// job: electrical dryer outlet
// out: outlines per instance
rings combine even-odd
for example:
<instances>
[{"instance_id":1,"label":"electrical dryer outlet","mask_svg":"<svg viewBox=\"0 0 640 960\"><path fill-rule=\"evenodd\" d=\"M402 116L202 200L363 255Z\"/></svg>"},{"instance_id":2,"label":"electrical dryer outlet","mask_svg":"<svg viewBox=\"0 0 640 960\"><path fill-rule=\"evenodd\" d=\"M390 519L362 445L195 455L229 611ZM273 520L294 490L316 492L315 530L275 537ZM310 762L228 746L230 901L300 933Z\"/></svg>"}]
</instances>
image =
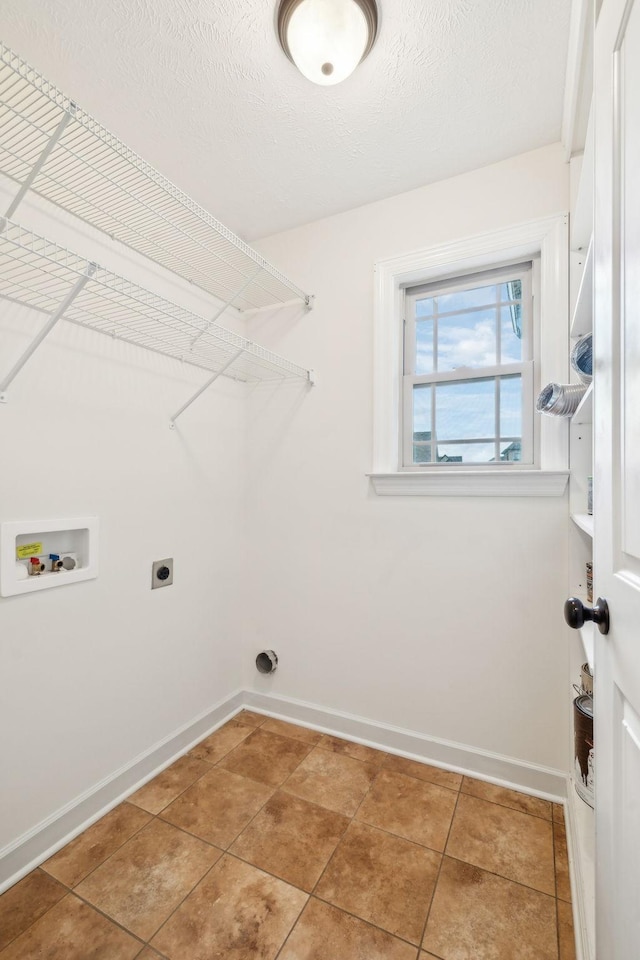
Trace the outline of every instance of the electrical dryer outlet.
<instances>
[{"instance_id":1,"label":"electrical dryer outlet","mask_svg":"<svg viewBox=\"0 0 640 960\"><path fill-rule=\"evenodd\" d=\"M155 589L173 584L173 558L167 558L162 560L154 561L152 565L152 589Z\"/></svg>"}]
</instances>

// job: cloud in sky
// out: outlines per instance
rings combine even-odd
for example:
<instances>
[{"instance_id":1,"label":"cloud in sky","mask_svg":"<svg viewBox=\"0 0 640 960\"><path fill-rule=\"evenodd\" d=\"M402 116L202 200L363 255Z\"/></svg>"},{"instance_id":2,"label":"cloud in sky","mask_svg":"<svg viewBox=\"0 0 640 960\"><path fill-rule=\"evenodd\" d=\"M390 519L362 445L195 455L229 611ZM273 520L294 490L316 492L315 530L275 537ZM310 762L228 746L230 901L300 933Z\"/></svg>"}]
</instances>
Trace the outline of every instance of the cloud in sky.
<instances>
[{"instance_id":1,"label":"cloud in sky","mask_svg":"<svg viewBox=\"0 0 640 960\"><path fill-rule=\"evenodd\" d=\"M491 306L465 313L438 317L437 328L437 370L442 371L457 369L462 367L477 368L494 365L498 362L516 362L522 360L522 342L515 332L511 311L516 307L504 306L498 308ZM430 316L416 322L416 372L420 374L432 373L434 369L434 319ZM497 322L500 322L501 356L497 357Z\"/></svg>"}]
</instances>

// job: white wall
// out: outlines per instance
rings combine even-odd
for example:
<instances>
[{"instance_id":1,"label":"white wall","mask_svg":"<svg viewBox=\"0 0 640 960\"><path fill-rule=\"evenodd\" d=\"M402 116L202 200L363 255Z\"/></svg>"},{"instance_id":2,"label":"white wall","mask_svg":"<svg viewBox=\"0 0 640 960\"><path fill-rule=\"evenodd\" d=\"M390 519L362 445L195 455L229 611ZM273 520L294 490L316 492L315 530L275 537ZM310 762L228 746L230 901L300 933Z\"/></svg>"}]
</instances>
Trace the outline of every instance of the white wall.
<instances>
[{"instance_id":1,"label":"white wall","mask_svg":"<svg viewBox=\"0 0 640 960\"><path fill-rule=\"evenodd\" d=\"M207 377L206 373L61 321L11 386L8 404L1 406L0 521L98 515L101 526L98 580L0 600L0 780L0 849L16 840L83 793L237 690L241 684L241 640L237 622L241 561L240 524L244 389L230 380L220 380L169 430L169 417ZM85 228L71 227L67 217L43 214L31 203L20 209L20 219L48 236L192 305L211 311L211 305L185 284L153 276L154 270ZM2 377L43 321L43 315L3 301L0 313ZM151 592L151 562L171 555L175 561L174 586Z\"/></svg>"},{"instance_id":2,"label":"white wall","mask_svg":"<svg viewBox=\"0 0 640 960\"><path fill-rule=\"evenodd\" d=\"M566 642L560 615L566 580L566 502L562 499L501 499L376 498L365 475L371 469L373 264L378 259L567 209L567 172L558 147L549 148L270 238L261 244L265 253L302 287L318 294L316 309L299 318L290 310L250 320L248 335L318 371L319 384L311 390L295 382L249 389L221 379L183 417L176 432L168 430L168 417L203 380L201 372L67 324L60 324L10 387L8 404L1 407L0 521L97 514L101 521L100 576L96 581L0 600L0 770L0 851L243 685L535 763L564 768ZM21 222L196 309L211 307L192 287L160 276L149 265L78 224L29 202L20 211ZM42 322L42 315L4 302L0 311L3 373ZM175 585L165 590L150 591L151 561L166 556L175 557ZM260 678L252 659L264 646L278 651L281 666L273 678Z\"/></svg>"},{"instance_id":3,"label":"white wall","mask_svg":"<svg viewBox=\"0 0 640 960\"><path fill-rule=\"evenodd\" d=\"M247 527L251 566L251 600L247 616L246 682L256 690L289 697L534 763L562 769L566 767L566 636L562 621L567 559L567 508L566 499L377 498L365 477L372 465L372 390L373 264L378 260L567 210L568 170L558 144L458 177L265 239L259 249L317 296L316 308L293 328L273 317L252 320L249 335L317 370L319 384L294 404L286 389L261 386L250 395L248 428ZM281 662L274 677L260 677L251 667L252 657L263 647L276 649Z\"/></svg>"}]
</instances>

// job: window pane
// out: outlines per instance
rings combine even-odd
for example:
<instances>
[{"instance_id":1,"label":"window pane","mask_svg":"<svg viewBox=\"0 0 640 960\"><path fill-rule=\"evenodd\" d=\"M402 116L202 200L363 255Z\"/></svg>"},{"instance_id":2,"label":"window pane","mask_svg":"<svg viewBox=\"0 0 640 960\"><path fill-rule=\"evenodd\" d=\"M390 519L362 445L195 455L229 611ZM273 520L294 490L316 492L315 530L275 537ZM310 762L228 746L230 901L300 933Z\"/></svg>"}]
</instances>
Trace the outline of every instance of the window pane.
<instances>
[{"instance_id":1,"label":"window pane","mask_svg":"<svg viewBox=\"0 0 640 960\"><path fill-rule=\"evenodd\" d=\"M425 444L413 443L413 464L427 463L431 463L431 454L432 448L431 444Z\"/></svg>"},{"instance_id":2,"label":"window pane","mask_svg":"<svg viewBox=\"0 0 640 960\"><path fill-rule=\"evenodd\" d=\"M463 291L458 291L441 295L436 298L438 312L442 313L452 311L456 311L496 304L497 299L496 284Z\"/></svg>"},{"instance_id":3,"label":"window pane","mask_svg":"<svg viewBox=\"0 0 640 960\"><path fill-rule=\"evenodd\" d=\"M518 362L522 360L522 311L521 304L515 304L501 308L501 363Z\"/></svg>"},{"instance_id":4,"label":"window pane","mask_svg":"<svg viewBox=\"0 0 640 960\"><path fill-rule=\"evenodd\" d=\"M500 460L504 462L520 462L522 457L521 440L515 440L510 442L500 441Z\"/></svg>"},{"instance_id":5,"label":"window pane","mask_svg":"<svg viewBox=\"0 0 640 960\"><path fill-rule=\"evenodd\" d=\"M496 436L495 385L494 378L436 385L436 434L438 441L438 453L440 453L441 441L480 438L490 438Z\"/></svg>"},{"instance_id":6,"label":"window pane","mask_svg":"<svg viewBox=\"0 0 640 960\"><path fill-rule=\"evenodd\" d=\"M469 463L486 463L495 461L495 443L474 443L444 444L438 443L437 448L437 454L438 462Z\"/></svg>"},{"instance_id":7,"label":"window pane","mask_svg":"<svg viewBox=\"0 0 640 960\"><path fill-rule=\"evenodd\" d=\"M522 431L522 380L520 375L500 378L500 437L521 437Z\"/></svg>"},{"instance_id":8,"label":"window pane","mask_svg":"<svg viewBox=\"0 0 640 960\"><path fill-rule=\"evenodd\" d=\"M422 463L431 462L432 456L430 439L431 441L431 406L432 388L428 385L416 385L413 389L413 463Z\"/></svg>"},{"instance_id":9,"label":"window pane","mask_svg":"<svg viewBox=\"0 0 640 960\"><path fill-rule=\"evenodd\" d=\"M433 320L421 320L416 322L415 327L416 333L415 356L415 373L420 374L426 374L434 372L433 343L433 333L434 327Z\"/></svg>"},{"instance_id":10,"label":"window pane","mask_svg":"<svg viewBox=\"0 0 640 960\"><path fill-rule=\"evenodd\" d=\"M458 316L438 317L438 337L437 362L439 371L444 371L467 367L475 368L485 366L492 366L496 364L496 310L480 310Z\"/></svg>"},{"instance_id":11,"label":"window pane","mask_svg":"<svg viewBox=\"0 0 640 960\"><path fill-rule=\"evenodd\" d=\"M424 298L416 300L415 305L415 313L416 319L419 319L433 316L434 308L434 302L433 298Z\"/></svg>"},{"instance_id":12,"label":"window pane","mask_svg":"<svg viewBox=\"0 0 640 960\"><path fill-rule=\"evenodd\" d=\"M413 389L413 439L423 441L431 439L431 401L432 389L430 385L416 385Z\"/></svg>"},{"instance_id":13,"label":"window pane","mask_svg":"<svg viewBox=\"0 0 640 960\"><path fill-rule=\"evenodd\" d=\"M503 301L521 300L522 296L522 282L519 278L515 280L509 281L500 285L500 300Z\"/></svg>"}]
</instances>

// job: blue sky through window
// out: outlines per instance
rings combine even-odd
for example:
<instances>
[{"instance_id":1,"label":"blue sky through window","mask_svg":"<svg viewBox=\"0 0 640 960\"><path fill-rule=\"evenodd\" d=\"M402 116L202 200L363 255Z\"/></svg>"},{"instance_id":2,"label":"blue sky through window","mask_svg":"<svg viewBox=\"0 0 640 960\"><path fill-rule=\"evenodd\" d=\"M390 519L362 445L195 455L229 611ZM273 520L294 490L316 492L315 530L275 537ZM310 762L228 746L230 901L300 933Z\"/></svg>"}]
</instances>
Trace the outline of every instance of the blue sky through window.
<instances>
[{"instance_id":1,"label":"blue sky through window","mask_svg":"<svg viewBox=\"0 0 640 960\"><path fill-rule=\"evenodd\" d=\"M478 370L478 378L450 382L413 385L414 463L446 459L472 463L492 462L499 458L519 459L522 428L522 379L520 375L482 377L482 368L521 362L523 358L522 332L521 281L516 280L416 298L415 305L415 375L426 375L462 370Z\"/></svg>"}]
</instances>

